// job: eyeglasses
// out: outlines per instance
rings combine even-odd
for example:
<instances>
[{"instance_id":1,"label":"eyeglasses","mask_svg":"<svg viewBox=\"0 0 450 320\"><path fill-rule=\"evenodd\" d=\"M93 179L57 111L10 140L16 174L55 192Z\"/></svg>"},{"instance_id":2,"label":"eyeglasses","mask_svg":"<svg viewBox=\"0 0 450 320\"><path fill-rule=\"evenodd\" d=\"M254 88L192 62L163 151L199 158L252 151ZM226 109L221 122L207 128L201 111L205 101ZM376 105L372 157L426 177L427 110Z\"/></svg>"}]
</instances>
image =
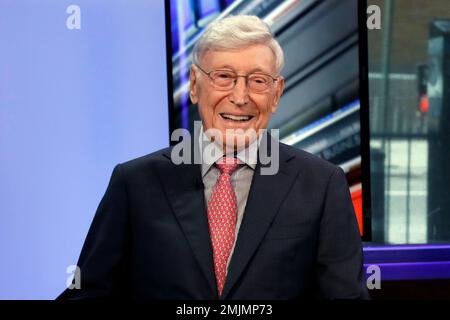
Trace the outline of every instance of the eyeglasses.
<instances>
[{"instance_id":1,"label":"eyeglasses","mask_svg":"<svg viewBox=\"0 0 450 320\"><path fill-rule=\"evenodd\" d=\"M280 80L277 78L275 78L268 74L264 73L252 73L245 75L239 75L235 72L230 70L212 70L207 72L200 67L201 66L196 65L197 69L198 68L209 77L212 83L217 90L225 91L230 90L236 85L238 77L244 77L246 80L246 84L249 90L256 93L266 91L274 82Z\"/></svg>"}]
</instances>

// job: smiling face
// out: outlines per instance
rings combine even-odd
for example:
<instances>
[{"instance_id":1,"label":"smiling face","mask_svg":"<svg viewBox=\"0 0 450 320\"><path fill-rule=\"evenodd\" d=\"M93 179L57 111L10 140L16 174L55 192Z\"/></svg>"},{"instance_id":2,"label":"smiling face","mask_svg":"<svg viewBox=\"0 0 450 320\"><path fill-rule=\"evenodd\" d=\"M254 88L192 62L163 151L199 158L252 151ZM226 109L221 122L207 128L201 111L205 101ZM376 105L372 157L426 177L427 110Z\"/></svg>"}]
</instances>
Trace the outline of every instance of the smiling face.
<instances>
[{"instance_id":1,"label":"smiling face","mask_svg":"<svg viewBox=\"0 0 450 320\"><path fill-rule=\"evenodd\" d=\"M190 96L193 103L198 105L200 115L205 131L209 129L218 129L226 141L235 141L243 138L243 131L254 130L258 135L260 129L265 129L272 113L276 111L279 100L284 88L284 79L280 77L264 91L256 93L248 90L245 77L238 77L234 88L224 91L218 90L212 83L210 79L206 74L192 66L190 74ZM261 44L240 49L221 51L208 51L204 54L200 63L200 67L207 72L220 69L233 71L240 75L245 75L256 72L265 73L276 77L275 56L270 48ZM245 146L252 142L250 136L245 134ZM233 137L227 136L227 129L233 130ZM222 145L228 148L230 146Z\"/></svg>"}]
</instances>

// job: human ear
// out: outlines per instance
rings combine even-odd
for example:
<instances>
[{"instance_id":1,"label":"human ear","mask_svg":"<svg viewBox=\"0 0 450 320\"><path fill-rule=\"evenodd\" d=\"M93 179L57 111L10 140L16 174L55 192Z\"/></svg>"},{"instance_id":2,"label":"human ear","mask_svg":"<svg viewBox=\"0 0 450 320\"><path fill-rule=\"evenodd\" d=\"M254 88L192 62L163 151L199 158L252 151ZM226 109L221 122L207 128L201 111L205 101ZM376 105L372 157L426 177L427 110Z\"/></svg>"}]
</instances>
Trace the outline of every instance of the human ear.
<instances>
[{"instance_id":1,"label":"human ear","mask_svg":"<svg viewBox=\"0 0 450 320\"><path fill-rule=\"evenodd\" d=\"M193 65L191 65L190 70L189 81L190 79L189 90L189 95L192 103L195 104L198 102L198 97L196 72Z\"/></svg>"},{"instance_id":2,"label":"human ear","mask_svg":"<svg viewBox=\"0 0 450 320\"><path fill-rule=\"evenodd\" d=\"M283 93L285 85L285 81L283 77L280 76L277 82L277 85L275 93L273 100L272 109L272 113L276 112L279 102L280 98Z\"/></svg>"}]
</instances>

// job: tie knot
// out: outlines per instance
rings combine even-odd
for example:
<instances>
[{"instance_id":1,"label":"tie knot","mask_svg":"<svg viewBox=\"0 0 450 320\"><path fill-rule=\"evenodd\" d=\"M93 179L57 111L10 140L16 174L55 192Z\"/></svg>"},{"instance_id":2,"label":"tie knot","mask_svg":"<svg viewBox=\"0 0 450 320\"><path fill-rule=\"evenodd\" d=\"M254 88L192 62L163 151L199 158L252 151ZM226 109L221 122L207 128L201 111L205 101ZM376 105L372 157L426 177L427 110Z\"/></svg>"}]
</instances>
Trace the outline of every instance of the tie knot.
<instances>
[{"instance_id":1,"label":"tie knot","mask_svg":"<svg viewBox=\"0 0 450 320\"><path fill-rule=\"evenodd\" d=\"M217 167L218 167L221 173L225 173L231 175L236 169L238 164L238 160L235 158L227 157L223 157L216 162Z\"/></svg>"}]
</instances>

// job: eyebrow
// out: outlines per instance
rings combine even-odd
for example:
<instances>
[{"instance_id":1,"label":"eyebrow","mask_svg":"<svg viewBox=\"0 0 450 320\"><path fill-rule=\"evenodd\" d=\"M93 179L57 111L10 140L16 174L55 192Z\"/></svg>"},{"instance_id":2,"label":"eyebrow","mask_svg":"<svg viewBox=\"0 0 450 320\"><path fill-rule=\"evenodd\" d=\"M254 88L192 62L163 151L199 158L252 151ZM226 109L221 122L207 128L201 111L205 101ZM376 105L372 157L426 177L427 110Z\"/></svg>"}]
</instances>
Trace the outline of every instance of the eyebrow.
<instances>
[{"instance_id":1,"label":"eyebrow","mask_svg":"<svg viewBox=\"0 0 450 320\"><path fill-rule=\"evenodd\" d=\"M256 67L248 71L248 73L253 73L258 72L268 74L272 74L269 72L264 70L259 67ZM224 68L226 69L227 68L232 70L235 71L235 68L230 65L222 65L213 69L220 70Z\"/></svg>"}]
</instances>

